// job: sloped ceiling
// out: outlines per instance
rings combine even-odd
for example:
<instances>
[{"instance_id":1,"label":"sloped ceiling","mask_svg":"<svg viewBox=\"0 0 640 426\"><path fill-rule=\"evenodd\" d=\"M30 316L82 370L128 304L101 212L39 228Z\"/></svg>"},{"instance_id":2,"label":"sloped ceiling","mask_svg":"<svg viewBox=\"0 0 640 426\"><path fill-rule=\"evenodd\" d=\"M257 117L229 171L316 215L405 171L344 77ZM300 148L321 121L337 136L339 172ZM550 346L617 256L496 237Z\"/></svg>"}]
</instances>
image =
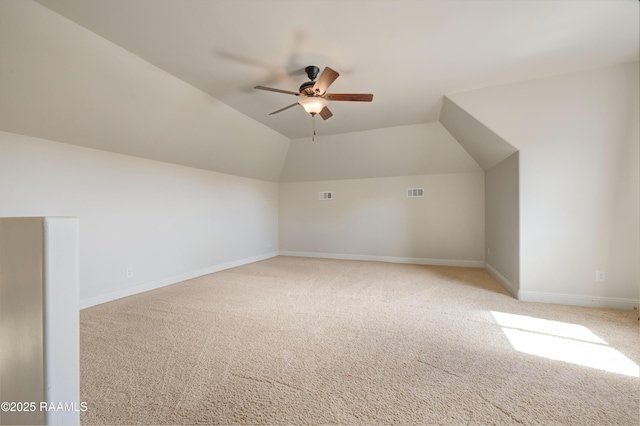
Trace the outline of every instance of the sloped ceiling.
<instances>
[{"instance_id":1,"label":"sloped ceiling","mask_svg":"<svg viewBox=\"0 0 640 426\"><path fill-rule=\"evenodd\" d=\"M306 65L329 66L342 73L330 91L374 93L372 104L331 102L334 117L317 125L318 134L327 135L438 121L441 101L444 94L638 60L638 2L633 0L584 1L402 0L347 1L267 0L88 0L39 0L40 3L128 50L291 139L310 136L310 117L297 107L273 116L267 114L297 101L294 96L253 90L259 84L295 91L307 78L301 71Z\"/></svg>"},{"instance_id":2,"label":"sloped ceiling","mask_svg":"<svg viewBox=\"0 0 640 426\"><path fill-rule=\"evenodd\" d=\"M474 160L440 123L434 123L413 125L326 136L320 141L313 142L308 138L293 141L290 145L281 177L281 182L315 181L343 179L353 179L448 173L464 173L482 170Z\"/></svg>"},{"instance_id":3,"label":"sloped ceiling","mask_svg":"<svg viewBox=\"0 0 640 426\"><path fill-rule=\"evenodd\" d=\"M290 141L286 137L237 111L213 97L161 70L138 57L42 6L31 1L1 0L0 5L0 130L96 149L240 176L278 182Z\"/></svg>"},{"instance_id":4,"label":"sloped ceiling","mask_svg":"<svg viewBox=\"0 0 640 426\"><path fill-rule=\"evenodd\" d=\"M458 142L485 171L490 169L517 151L515 147L498 135L475 118L450 99L445 96L443 102L440 118L441 123Z\"/></svg>"},{"instance_id":5,"label":"sloped ceiling","mask_svg":"<svg viewBox=\"0 0 640 426\"><path fill-rule=\"evenodd\" d=\"M455 127L438 123L444 94L639 60L638 1L624 0L582 2L394 0L363 1L249 0L38 0L1 0L0 5L0 130L248 177L273 181L284 181L422 174L478 168L446 130ZM267 114L297 100L293 96L252 89L260 84L294 91L307 78L300 70L311 64L331 67L342 73L331 88L332 92L370 92L375 95L372 103L331 102L332 119L316 120L317 146L309 146L312 118L297 107L272 116ZM357 163L341 160L353 155Z\"/></svg>"}]
</instances>

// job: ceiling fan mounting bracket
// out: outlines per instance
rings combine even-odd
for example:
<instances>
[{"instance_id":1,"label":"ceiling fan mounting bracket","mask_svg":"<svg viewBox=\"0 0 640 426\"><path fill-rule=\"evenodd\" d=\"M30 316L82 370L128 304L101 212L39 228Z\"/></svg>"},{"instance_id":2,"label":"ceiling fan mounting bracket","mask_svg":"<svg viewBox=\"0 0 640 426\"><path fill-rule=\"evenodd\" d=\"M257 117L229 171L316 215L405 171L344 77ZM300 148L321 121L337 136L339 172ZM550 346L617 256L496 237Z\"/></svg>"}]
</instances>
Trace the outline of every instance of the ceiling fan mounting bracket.
<instances>
[{"instance_id":1,"label":"ceiling fan mounting bracket","mask_svg":"<svg viewBox=\"0 0 640 426\"><path fill-rule=\"evenodd\" d=\"M312 81L314 81L317 77L318 74L320 70L319 67L311 65L312 66L308 66L305 68L305 72L307 73L308 78Z\"/></svg>"}]
</instances>

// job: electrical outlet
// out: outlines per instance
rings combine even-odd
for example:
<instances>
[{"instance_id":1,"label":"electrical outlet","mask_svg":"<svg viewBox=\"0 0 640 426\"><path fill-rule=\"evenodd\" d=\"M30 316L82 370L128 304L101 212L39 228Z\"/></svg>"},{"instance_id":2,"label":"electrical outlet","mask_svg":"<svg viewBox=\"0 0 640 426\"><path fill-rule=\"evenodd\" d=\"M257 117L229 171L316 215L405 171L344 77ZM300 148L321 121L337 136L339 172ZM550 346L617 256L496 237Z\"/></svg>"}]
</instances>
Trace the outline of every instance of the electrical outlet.
<instances>
[{"instance_id":1,"label":"electrical outlet","mask_svg":"<svg viewBox=\"0 0 640 426\"><path fill-rule=\"evenodd\" d=\"M134 272L133 267L127 267L126 270L126 277L128 278L132 278L134 274Z\"/></svg>"},{"instance_id":2,"label":"electrical outlet","mask_svg":"<svg viewBox=\"0 0 640 426\"><path fill-rule=\"evenodd\" d=\"M488 246L487 248L487 255L490 256L491 254L490 248Z\"/></svg>"},{"instance_id":3,"label":"electrical outlet","mask_svg":"<svg viewBox=\"0 0 640 426\"><path fill-rule=\"evenodd\" d=\"M598 270L597 272L596 270L596 281L601 282L605 282L606 280L606 275L605 271Z\"/></svg>"}]
</instances>

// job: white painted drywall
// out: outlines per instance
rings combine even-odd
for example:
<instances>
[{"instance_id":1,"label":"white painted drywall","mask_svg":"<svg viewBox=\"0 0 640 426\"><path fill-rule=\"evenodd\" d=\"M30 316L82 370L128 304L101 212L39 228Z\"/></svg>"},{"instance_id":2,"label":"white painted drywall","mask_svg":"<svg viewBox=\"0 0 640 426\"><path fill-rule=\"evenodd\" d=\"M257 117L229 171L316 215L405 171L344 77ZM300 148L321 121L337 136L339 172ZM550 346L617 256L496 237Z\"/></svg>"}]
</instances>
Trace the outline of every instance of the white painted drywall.
<instances>
[{"instance_id":1,"label":"white painted drywall","mask_svg":"<svg viewBox=\"0 0 640 426\"><path fill-rule=\"evenodd\" d=\"M440 115L440 122L471 156L485 171L493 167L517 151L515 147L497 135L445 96L444 95L443 104Z\"/></svg>"},{"instance_id":2,"label":"white painted drywall","mask_svg":"<svg viewBox=\"0 0 640 426\"><path fill-rule=\"evenodd\" d=\"M639 200L638 121L638 87L639 71L637 62L607 68L449 95L450 99L519 150L520 188L520 297L525 300L560 301L567 303L601 306L631 306L638 303L640 276ZM595 270L607 270L607 280L603 283L595 281Z\"/></svg>"},{"instance_id":3,"label":"white painted drywall","mask_svg":"<svg viewBox=\"0 0 640 426\"><path fill-rule=\"evenodd\" d=\"M0 131L0 216L77 216L80 223L80 291L81 307L182 280L201 273L213 272L217 268L260 259L274 255L278 248L278 187L275 183L228 175L70 145ZM134 275L130 279L126 275L126 267L133 267Z\"/></svg>"},{"instance_id":4,"label":"white painted drywall","mask_svg":"<svg viewBox=\"0 0 640 426\"><path fill-rule=\"evenodd\" d=\"M422 260L426 263L447 263L471 266L484 261L484 180L483 171L478 172L383 178L287 183L280 184L279 209L279 240L281 253L292 254L299 253L338 257L365 258L394 258L399 261L417 261ZM406 198L406 188L425 188L424 198ZM329 201L318 201L318 191L333 191L334 200Z\"/></svg>"},{"instance_id":5,"label":"white painted drywall","mask_svg":"<svg viewBox=\"0 0 640 426\"><path fill-rule=\"evenodd\" d=\"M519 187L518 183L519 175L518 159L519 155L518 151L485 172L485 232L486 250L485 255L488 270L516 297L519 286Z\"/></svg>"},{"instance_id":6,"label":"white painted drywall","mask_svg":"<svg viewBox=\"0 0 640 426\"><path fill-rule=\"evenodd\" d=\"M0 2L0 124L0 130L146 158L274 182L279 179L289 143L289 139L231 108L201 91L150 64L142 59L35 2L6 0Z\"/></svg>"},{"instance_id":7,"label":"white painted drywall","mask_svg":"<svg viewBox=\"0 0 640 426\"><path fill-rule=\"evenodd\" d=\"M65 217L45 217L43 221L44 247L44 369L45 401L56 408L61 404L67 404L67 410L46 410L46 425L80 425L80 411L89 407L82 407L80 399L80 329L79 306L79 248L78 244L79 230L77 218Z\"/></svg>"},{"instance_id":8,"label":"white painted drywall","mask_svg":"<svg viewBox=\"0 0 640 426\"><path fill-rule=\"evenodd\" d=\"M26 405L26 409L2 410L0 414L0 424L25 424L76 425L80 423L80 403L78 271L78 226L76 218L23 217L19 218L0 218L0 348L0 392L3 402L13 402Z\"/></svg>"},{"instance_id":9,"label":"white painted drywall","mask_svg":"<svg viewBox=\"0 0 640 426\"><path fill-rule=\"evenodd\" d=\"M450 173L462 173L479 171L480 167L440 123L429 123L326 136L317 136L314 142L310 137L291 141L285 164L282 171L281 182L292 182L334 180Z\"/></svg>"}]
</instances>

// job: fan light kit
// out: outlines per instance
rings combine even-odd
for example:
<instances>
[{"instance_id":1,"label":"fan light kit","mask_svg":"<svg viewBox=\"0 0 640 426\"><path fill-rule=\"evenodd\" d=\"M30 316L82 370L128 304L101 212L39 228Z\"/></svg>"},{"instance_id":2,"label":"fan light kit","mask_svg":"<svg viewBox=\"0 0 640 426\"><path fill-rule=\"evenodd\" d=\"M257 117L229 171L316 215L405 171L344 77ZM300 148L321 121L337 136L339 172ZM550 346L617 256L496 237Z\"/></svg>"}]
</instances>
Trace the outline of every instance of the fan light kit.
<instances>
[{"instance_id":1,"label":"fan light kit","mask_svg":"<svg viewBox=\"0 0 640 426\"><path fill-rule=\"evenodd\" d=\"M344 101L371 102L373 98L373 94L329 94L325 92L340 74L328 67L326 67L315 82L319 69L317 66L307 66L305 70L310 81L303 83L299 88L298 92L284 90L262 86L255 86L256 89L288 94L301 97L297 102L275 111L268 115L274 115L297 105L301 105L306 111L314 117L318 113L325 121L334 115L327 106L328 101Z\"/></svg>"},{"instance_id":2,"label":"fan light kit","mask_svg":"<svg viewBox=\"0 0 640 426\"><path fill-rule=\"evenodd\" d=\"M321 112L326 106L328 102L325 98L319 97L315 97L304 97L299 100L298 103L303 106L306 112L313 115Z\"/></svg>"}]
</instances>

